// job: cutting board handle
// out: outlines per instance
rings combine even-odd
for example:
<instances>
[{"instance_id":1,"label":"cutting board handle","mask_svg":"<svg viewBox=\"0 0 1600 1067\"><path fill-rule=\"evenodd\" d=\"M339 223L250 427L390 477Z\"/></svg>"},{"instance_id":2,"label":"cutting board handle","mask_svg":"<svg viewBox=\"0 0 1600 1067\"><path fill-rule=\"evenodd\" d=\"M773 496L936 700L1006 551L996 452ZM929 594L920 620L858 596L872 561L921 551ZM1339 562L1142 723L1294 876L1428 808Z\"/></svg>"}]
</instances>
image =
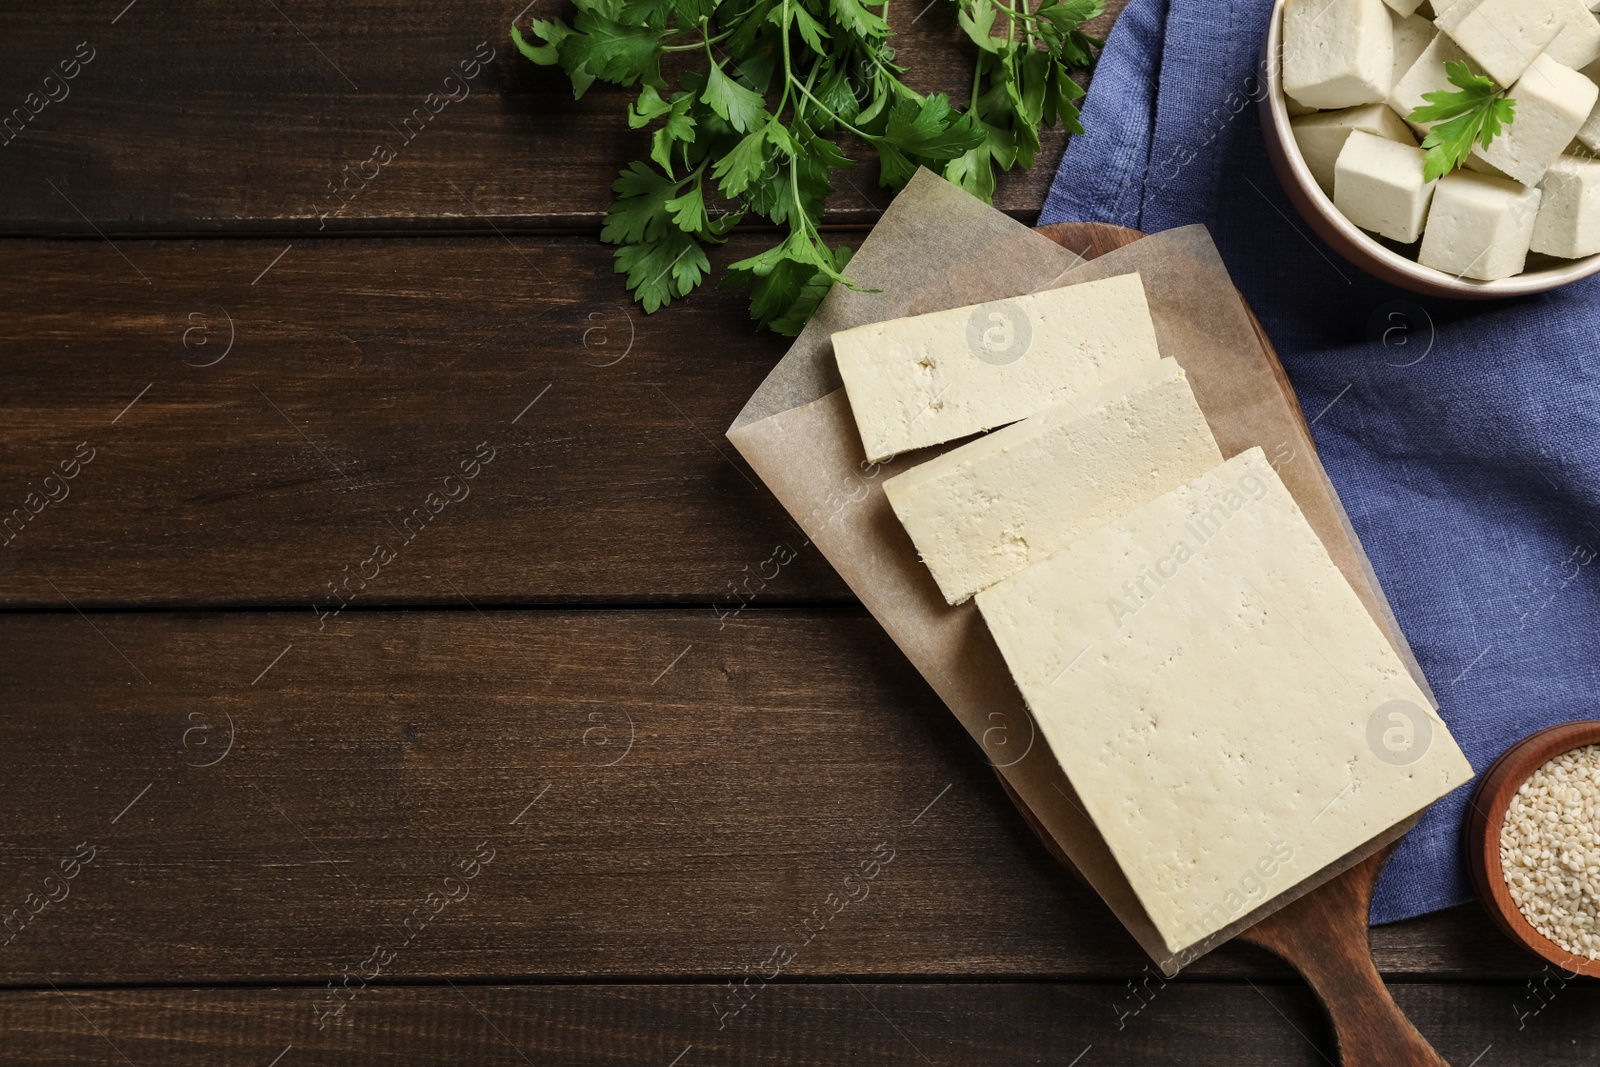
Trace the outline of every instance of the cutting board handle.
<instances>
[{"instance_id":1,"label":"cutting board handle","mask_svg":"<svg viewBox=\"0 0 1600 1067\"><path fill-rule=\"evenodd\" d=\"M1372 962L1368 940L1368 918L1373 888L1395 845L1391 845L1238 935L1240 939L1267 949L1290 963L1312 987L1330 1017L1343 1067L1450 1067L1427 1042L1395 1003Z\"/></svg>"}]
</instances>

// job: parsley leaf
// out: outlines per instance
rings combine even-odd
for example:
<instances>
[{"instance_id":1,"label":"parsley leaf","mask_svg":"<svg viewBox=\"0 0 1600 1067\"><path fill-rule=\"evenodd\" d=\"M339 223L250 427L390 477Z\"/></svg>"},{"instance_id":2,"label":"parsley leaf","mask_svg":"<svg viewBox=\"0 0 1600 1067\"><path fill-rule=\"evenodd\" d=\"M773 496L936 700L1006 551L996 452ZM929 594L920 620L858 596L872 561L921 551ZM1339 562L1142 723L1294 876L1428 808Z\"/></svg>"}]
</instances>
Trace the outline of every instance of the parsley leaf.
<instances>
[{"instance_id":1,"label":"parsley leaf","mask_svg":"<svg viewBox=\"0 0 1600 1067\"><path fill-rule=\"evenodd\" d=\"M709 67L707 80L701 99L720 117L725 120L738 132L746 133L763 123L768 117L762 96L746 88L727 75L719 64L714 63Z\"/></svg>"},{"instance_id":2,"label":"parsley leaf","mask_svg":"<svg viewBox=\"0 0 1600 1067\"><path fill-rule=\"evenodd\" d=\"M1416 108L1408 117L1408 122L1435 123L1421 144L1426 149L1424 179L1430 183L1464 164L1475 144L1487 147L1503 128L1514 121L1516 101L1506 97L1489 77L1473 74L1466 63L1452 60L1446 64L1447 78L1459 91L1436 91L1423 94L1429 104Z\"/></svg>"},{"instance_id":3,"label":"parsley leaf","mask_svg":"<svg viewBox=\"0 0 1600 1067\"><path fill-rule=\"evenodd\" d=\"M709 267L709 261L703 249L693 236L673 227L656 239L625 245L618 249L615 258L615 271L626 275L627 285L648 314L670 303L673 297L683 297L699 284Z\"/></svg>"},{"instance_id":4,"label":"parsley leaf","mask_svg":"<svg viewBox=\"0 0 1600 1067\"><path fill-rule=\"evenodd\" d=\"M569 21L536 19L510 30L515 46L531 63L562 70L579 98L597 81L639 88L626 116L631 129L649 130L649 161L635 161L619 174L600 239L616 246L614 266L647 313L689 294L710 271L707 247L721 243L739 220L753 214L785 232L775 245L728 266L722 284L748 288L753 319L785 335L797 333L833 284L851 285L848 247L828 245L820 229L835 171L855 164L840 145L853 143L878 153L880 183L898 189L925 165L987 200L994 194L997 172L1031 164L1039 149L1039 129L1056 122L1081 133L1075 101L1083 95L1071 72L1089 66L1099 42L1083 33L1082 24L1100 14L1104 0L1038 0L1037 12L1004 0L948 0L977 56L971 98L960 108L943 92L925 96L908 87L889 41L886 0L573 0L577 12Z\"/></svg>"}]
</instances>

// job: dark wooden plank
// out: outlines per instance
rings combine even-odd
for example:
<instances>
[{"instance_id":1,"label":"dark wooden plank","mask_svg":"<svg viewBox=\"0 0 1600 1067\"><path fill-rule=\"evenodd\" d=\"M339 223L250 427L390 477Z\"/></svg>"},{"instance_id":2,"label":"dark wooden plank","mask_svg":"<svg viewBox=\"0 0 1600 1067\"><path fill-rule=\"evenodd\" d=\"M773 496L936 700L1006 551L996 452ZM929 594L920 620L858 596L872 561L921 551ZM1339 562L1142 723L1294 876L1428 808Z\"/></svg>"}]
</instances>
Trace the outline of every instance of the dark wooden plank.
<instances>
[{"instance_id":1,"label":"dark wooden plank","mask_svg":"<svg viewBox=\"0 0 1600 1067\"><path fill-rule=\"evenodd\" d=\"M22 108L0 153L0 233L68 234L118 234L258 231L303 234L322 230L365 231L445 227L543 229L596 228L610 201L609 187L621 165L647 154L647 137L626 127L628 91L600 85L576 103L562 74L535 68L516 54L506 30L524 0L480 0L451 4L351 2L334 5L295 0L244 7L216 0L178 6L137 2L112 20L121 4L66 0L12 21L0 49L0 109ZM913 87L965 96L971 87L971 49L962 43L951 3L891 5L898 52ZM1021 217L1036 218L1065 139L1060 128L1049 132L1036 168L1004 177L996 203ZM870 160L839 184L831 215L839 224L870 225L888 197ZM394 160L348 185L354 196L341 209L327 187L362 169L381 143L395 151ZM470 81L446 83L461 63L494 56ZM430 93L452 93L459 102L424 104Z\"/></svg>"},{"instance_id":2,"label":"dark wooden plank","mask_svg":"<svg viewBox=\"0 0 1600 1067\"><path fill-rule=\"evenodd\" d=\"M37 606L278 604L308 612L359 591L356 604L642 600L739 604L758 591L764 599L846 599L847 590L721 435L787 344L752 329L742 293L707 291L650 318L631 305L597 242L571 237L509 240L471 238L295 241L16 242L5 249L13 282L0 301L0 604ZM483 445L494 457L469 484L455 479ZM759 238L738 238L721 258L750 253ZM397 558L380 568L379 543ZM433 511L450 493L471 495Z\"/></svg>"},{"instance_id":3,"label":"dark wooden plank","mask_svg":"<svg viewBox=\"0 0 1600 1067\"><path fill-rule=\"evenodd\" d=\"M761 964L779 942L797 945L787 975L1128 977L1146 962L1098 900L1059 868L1029 832L962 731L871 619L857 610L750 610L722 625L709 610L348 613L320 630L310 613L0 615L0 842L11 934L0 950L0 984L318 980L357 965L380 943L399 953L389 978L719 976ZM1377 931L1378 965L1393 975L1519 976L1538 969L1478 917L1453 916ZM1262 951L1231 945L1192 968L1195 975L1288 978L1288 971ZM444 880L485 841L495 857L465 888Z\"/></svg>"},{"instance_id":4,"label":"dark wooden plank","mask_svg":"<svg viewBox=\"0 0 1600 1067\"><path fill-rule=\"evenodd\" d=\"M1184 982L1141 984L1139 1001L1126 984L750 984L742 1011L730 1015L727 985L673 985L385 987L353 984L343 1013L318 1030L319 991L315 988L14 991L0 993L0 1026L8 1059L41 1067L86 1063L168 1065L311 1067L318 1064L604 1065L821 1067L862 1063L920 1065L1120 1064L1249 1067L1327 1064L1334 1056L1313 1000L1302 987ZM1403 986L1400 1000L1453 1064L1537 1065L1584 1062L1600 1038L1600 985L1552 985L1538 1001L1522 986Z\"/></svg>"}]
</instances>

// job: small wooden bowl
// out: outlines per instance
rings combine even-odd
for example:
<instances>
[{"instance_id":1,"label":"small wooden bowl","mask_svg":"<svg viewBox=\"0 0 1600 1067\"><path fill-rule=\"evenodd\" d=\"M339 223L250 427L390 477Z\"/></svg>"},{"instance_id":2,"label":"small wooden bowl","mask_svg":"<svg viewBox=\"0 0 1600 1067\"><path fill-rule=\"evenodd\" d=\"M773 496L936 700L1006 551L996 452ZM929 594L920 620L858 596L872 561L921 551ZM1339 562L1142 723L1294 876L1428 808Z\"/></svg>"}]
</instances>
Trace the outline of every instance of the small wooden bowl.
<instances>
[{"instance_id":1,"label":"small wooden bowl","mask_svg":"<svg viewBox=\"0 0 1600 1067\"><path fill-rule=\"evenodd\" d=\"M1284 0L1277 0L1271 17L1264 55L1266 86L1258 104L1267 152L1274 170L1291 202L1313 231L1352 264L1379 279L1415 292L1445 298L1483 300L1528 295L1552 290L1600 272L1600 254L1572 261L1530 253L1527 269L1520 275L1489 282L1458 278L1397 254L1347 220L1317 183L1302 158L1293 133L1282 86L1281 53Z\"/></svg>"},{"instance_id":2,"label":"small wooden bowl","mask_svg":"<svg viewBox=\"0 0 1600 1067\"><path fill-rule=\"evenodd\" d=\"M1494 921L1511 939L1563 971L1600 978L1600 961L1572 954L1537 931L1522 914L1513 901L1501 867L1500 844L1502 828L1512 798L1528 778L1548 761L1566 752L1600 742L1600 721L1590 720L1565 724L1534 733L1508 749L1481 778L1473 795L1467 833L1468 864L1477 894Z\"/></svg>"}]
</instances>

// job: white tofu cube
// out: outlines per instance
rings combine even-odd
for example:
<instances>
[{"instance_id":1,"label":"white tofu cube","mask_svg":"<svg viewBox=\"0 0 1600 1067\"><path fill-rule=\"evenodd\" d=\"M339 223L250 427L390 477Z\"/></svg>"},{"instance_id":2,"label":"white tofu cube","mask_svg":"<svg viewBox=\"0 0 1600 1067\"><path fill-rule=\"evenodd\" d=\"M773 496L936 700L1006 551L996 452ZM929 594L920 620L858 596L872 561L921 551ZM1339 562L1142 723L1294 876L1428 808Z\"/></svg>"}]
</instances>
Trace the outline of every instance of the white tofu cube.
<instances>
[{"instance_id":1,"label":"white tofu cube","mask_svg":"<svg viewBox=\"0 0 1600 1067\"><path fill-rule=\"evenodd\" d=\"M1478 74L1479 69L1461 49L1447 36L1440 32L1432 41L1409 69L1393 87L1388 97L1388 106L1407 122L1412 112L1428 104L1423 94L1438 91L1455 91L1456 87L1449 82L1446 67L1449 62L1465 62ZM1431 123L1412 123L1414 129L1425 134Z\"/></svg>"},{"instance_id":2,"label":"white tofu cube","mask_svg":"<svg viewBox=\"0 0 1600 1067\"><path fill-rule=\"evenodd\" d=\"M1383 101L1391 87L1393 74L1393 30L1384 0L1287 0L1283 20L1283 83L1285 93L1301 104L1322 109L1335 109Z\"/></svg>"},{"instance_id":3,"label":"white tofu cube","mask_svg":"<svg viewBox=\"0 0 1600 1067\"><path fill-rule=\"evenodd\" d=\"M1575 139L1587 152L1600 152L1600 101L1591 112L1584 124L1579 130Z\"/></svg>"},{"instance_id":4,"label":"white tofu cube","mask_svg":"<svg viewBox=\"0 0 1600 1067\"><path fill-rule=\"evenodd\" d=\"M1541 200L1541 193L1516 182L1460 170L1441 178L1434 196L1418 260L1423 264L1456 277L1488 281L1514 276L1523 270Z\"/></svg>"},{"instance_id":5,"label":"white tofu cube","mask_svg":"<svg viewBox=\"0 0 1600 1067\"><path fill-rule=\"evenodd\" d=\"M1531 246L1532 251L1565 258L1580 258L1600 252L1600 162L1563 156L1548 169L1541 187L1542 200L1536 220Z\"/></svg>"},{"instance_id":6,"label":"white tofu cube","mask_svg":"<svg viewBox=\"0 0 1600 1067\"><path fill-rule=\"evenodd\" d=\"M1408 17L1414 15L1418 8L1422 6L1423 0L1384 0L1387 6L1402 17ZM1600 0L1595 1L1600 4Z\"/></svg>"},{"instance_id":7,"label":"white tofu cube","mask_svg":"<svg viewBox=\"0 0 1600 1067\"><path fill-rule=\"evenodd\" d=\"M1438 28L1450 36L1493 79L1502 86L1512 85L1563 29L1568 18L1564 0L1458 0L1437 18Z\"/></svg>"},{"instance_id":8,"label":"white tofu cube","mask_svg":"<svg viewBox=\"0 0 1600 1067\"><path fill-rule=\"evenodd\" d=\"M1576 137L1576 141L1581 148L1581 152L1569 146L1568 153L1582 155L1600 152L1600 102L1598 102ZM1579 72L1590 80L1600 85L1600 60L1585 67Z\"/></svg>"},{"instance_id":9,"label":"white tofu cube","mask_svg":"<svg viewBox=\"0 0 1600 1067\"><path fill-rule=\"evenodd\" d=\"M1561 5L1565 9L1566 25L1545 50L1545 55L1566 66L1580 70L1600 59L1600 21L1591 11L1587 0L1561 0Z\"/></svg>"},{"instance_id":10,"label":"white tofu cube","mask_svg":"<svg viewBox=\"0 0 1600 1067\"><path fill-rule=\"evenodd\" d=\"M1481 157L1474 153L1469 155L1462 165L1466 169L1477 173L1490 175L1501 179L1512 180L1510 176L1503 171L1482 159Z\"/></svg>"},{"instance_id":11,"label":"white tofu cube","mask_svg":"<svg viewBox=\"0 0 1600 1067\"><path fill-rule=\"evenodd\" d=\"M1425 153L1419 148L1357 130L1350 133L1335 165L1335 205L1346 218L1359 227L1403 243L1414 242L1421 233L1435 185L1424 180Z\"/></svg>"},{"instance_id":12,"label":"white tofu cube","mask_svg":"<svg viewBox=\"0 0 1600 1067\"><path fill-rule=\"evenodd\" d=\"M1436 35L1436 30L1430 21L1418 15L1404 16L1390 12L1393 35L1393 55L1391 85L1398 83L1420 57ZM1595 23L1600 28L1600 20Z\"/></svg>"},{"instance_id":13,"label":"white tofu cube","mask_svg":"<svg viewBox=\"0 0 1600 1067\"><path fill-rule=\"evenodd\" d=\"M1526 73L1511 88L1508 95L1516 101L1515 119L1486 147L1475 147L1473 153L1514 179L1531 186L1539 183L1547 167L1555 161L1584 127L1600 97L1600 88L1581 74L1541 54L1529 67Z\"/></svg>"},{"instance_id":14,"label":"white tofu cube","mask_svg":"<svg viewBox=\"0 0 1600 1067\"><path fill-rule=\"evenodd\" d=\"M1293 121L1292 126L1301 155L1318 183L1331 199L1334 193L1336 163L1351 132L1358 130L1402 144L1415 146L1416 140L1406 123L1384 104L1370 104L1338 111L1317 113Z\"/></svg>"},{"instance_id":15,"label":"white tofu cube","mask_svg":"<svg viewBox=\"0 0 1600 1067\"><path fill-rule=\"evenodd\" d=\"M1431 6L1434 18L1441 16L1450 8L1456 4L1460 0L1432 0Z\"/></svg>"}]
</instances>

